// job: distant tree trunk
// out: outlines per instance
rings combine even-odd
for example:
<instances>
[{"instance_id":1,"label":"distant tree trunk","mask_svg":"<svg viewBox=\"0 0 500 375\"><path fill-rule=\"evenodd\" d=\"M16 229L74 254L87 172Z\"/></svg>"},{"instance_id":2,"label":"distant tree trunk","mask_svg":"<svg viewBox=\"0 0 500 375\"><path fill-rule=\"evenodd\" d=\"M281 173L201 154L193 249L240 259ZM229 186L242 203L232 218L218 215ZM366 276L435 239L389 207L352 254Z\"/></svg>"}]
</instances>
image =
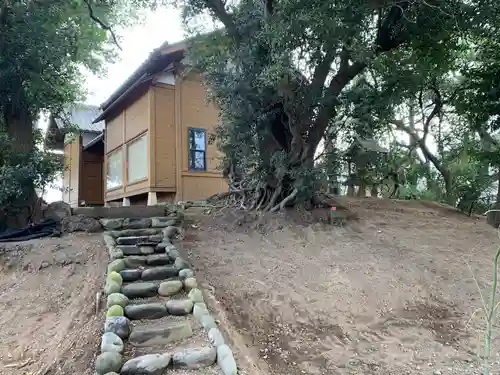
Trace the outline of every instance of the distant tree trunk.
<instances>
[{"instance_id":1,"label":"distant tree trunk","mask_svg":"<svg viewBox=\"0 0 500 375\"><path fill-rule=\"evenodd\" d=\"M5 119L7 130L9 136L13 141L13 147L14 151L21 153L28 153L34 150L33 123L30 114L25 111L19 111L22 113L8 114L5 115Z\"/></svg>"},{"instance_id":2,"label":"distant tree trunk","mask_svg":"<svg viewBox=\"0 0 500 375\"><path fill-rule=\"evenodd\" d=\"M34 150L33 123L31 115L24 105L13 106L4 111L4 118L7 132L12 141L13 151L20 154L28 154ZM39 212L36 207L39 201L35 190L34 183L30 186L26 186L26 195L18 202L14 202L13 206L16 208L15 215L10 215L6 218L6 222L9 227L24 227L31 221L39 219L40 218L32 216L34 212Z\"/></svg>"},{"instance_id":3,"label":"distant tree trunk","mask_svg":"<svg viewBox=\"0 0 500 375\"><path fill-rule=\"evenodd\" d=\"M492 211L487 214L487 223L497 229L500 225L500 167L498 173L498 185L497 192L496 201L492 208L490 209L495 210L499 210L499 211Z\"/></svg>"}]
</instances>

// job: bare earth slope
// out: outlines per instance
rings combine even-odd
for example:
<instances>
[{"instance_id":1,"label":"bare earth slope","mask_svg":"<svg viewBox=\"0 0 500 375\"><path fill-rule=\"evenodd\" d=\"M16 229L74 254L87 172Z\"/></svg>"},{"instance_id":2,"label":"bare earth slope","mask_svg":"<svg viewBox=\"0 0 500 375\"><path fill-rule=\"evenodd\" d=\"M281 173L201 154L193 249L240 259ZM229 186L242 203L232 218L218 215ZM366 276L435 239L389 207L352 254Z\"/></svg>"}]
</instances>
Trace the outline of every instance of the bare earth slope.
<instances>
[{"instance_id":1,"label":"bare earth slope","mask_svg":"<svg viewBox=\"0 0 500 375\"><path fill-rule=\"evenodd\" d=\"M89 235L79 234L55 238L36 240L15 244L0 244L0 374L19 375L50 375L77 374L82 375L93 374L93 360L100 341L99 332L102 327L102 316L96 316L95 311L96 293L100 290L105 271L106 255L100 234Z\"/></svg>"},{"instance_id":2,"label":"bare earth slope","mask_svg":"<svg viewBox=\"0 0 500 375\"><path fill-rule=\"evenodd\" d=\"M447 208L432 203L386 201L367 198L350 200L349 206L361 219L342 228L318 224L302 225L286 217L260 222L256 231L254 224L236 225L237 217L209 218L186 234L184 247L201 278L213 287L221 308L226 312L239 358L254 358L250 367L241 359L244 374L375 374L379 375L422 374L479 374L477 355L484 322L482 311L473 313L483 305L476 283L471 274L471 268L487 299L494 249L500 242L495 230L485 224L482 219L466 217ZM491 374L500 374L500 340L494 340Z\"/></svg>"}]
</instances>

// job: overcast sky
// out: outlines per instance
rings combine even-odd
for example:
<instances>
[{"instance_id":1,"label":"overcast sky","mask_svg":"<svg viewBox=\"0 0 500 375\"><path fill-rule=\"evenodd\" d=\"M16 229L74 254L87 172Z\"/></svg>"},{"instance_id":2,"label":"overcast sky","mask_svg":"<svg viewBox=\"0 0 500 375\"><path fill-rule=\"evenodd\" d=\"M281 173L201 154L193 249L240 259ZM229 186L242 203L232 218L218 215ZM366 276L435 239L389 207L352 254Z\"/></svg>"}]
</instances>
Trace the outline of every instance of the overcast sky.
<instances>
[{"instance_id":1,"label":"overcast sky","mask_svg":"<svg viewBox=\"0 0 500 375\"><path fill-rule=\"evenodd\" d=\"M85 88L88 92L86 103L96 105L102 104L113 92L117 88L121 85L148 56L152 51L166 41L173 43L180 41L184 39L184 35L181 23L180 12L174 9L169 8L167 9L163 8L153 12L149 12L144 23L124 31L120 33L121 40L120 45L121 48L120 55L116 62L107 66L107 74L103 76L95 76L91 74L87 75L85 82ZM57 201L62 199L62 192L55 188L48 188L45 194L45 199L49 202ZM42 128L46 127L46 123L41 123ZM57 185L62 186L61 181L57 181Z\"/></svg>"},{"instance_id":2,"label":"overcast sky","mask_svg":"<svg viewBox=\"0 0 500 375\"><path fill-rule=\"evenodd\" d=\"M99 105L107 99L110 95L148 56L152 51L166 41L173 43L180 41L184 38L180 15L179 11L168 8L149 13L144 24L128 29L121 33L122 41L119 43L121 48L120 57L115 63L108 66L107 75L103 77L99 77L90 75L86 83L86 88L89 92L86 103Z\"/></svg>"}]
</instances>

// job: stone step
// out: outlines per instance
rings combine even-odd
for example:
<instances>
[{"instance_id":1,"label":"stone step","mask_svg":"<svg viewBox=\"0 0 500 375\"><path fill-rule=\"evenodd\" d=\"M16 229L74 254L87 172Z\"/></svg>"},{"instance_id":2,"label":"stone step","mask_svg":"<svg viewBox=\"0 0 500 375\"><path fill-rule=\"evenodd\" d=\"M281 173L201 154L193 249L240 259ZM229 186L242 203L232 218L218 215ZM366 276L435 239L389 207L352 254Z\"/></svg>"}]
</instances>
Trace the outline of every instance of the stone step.
<instances>
[{"instance_id":1,"label":"stone step","mask_svg":"<svg viewBox=\"0 0 500 375\"><path fill-rule=\"evenodd\" d=\"M164 280L179 279L179 271L172 265L164 265L162 266L153 266L149 267L145 266L140 266L137 268L128 268L123 270L119 272L124 282L147 281ZM181 274L186 274L186 271Z\"/></svg>"},{"instance_id":2,"label":"stone step","mask_svg":"<svg viewBox=\"0 0 500 375\"><path fill-rule=\"evenodd\" d=\"M154 236L150 236L150 239L149 241L147 241L139 242L135 245L139 247L146 246L156 247L162 240L162 236L161 235L157 235L159 236L155 237L155 241L152 241L151 238Z\"/></svg>"},{"instance_id":3,"label":"stone step","mask_svg":"<svg viewBox=\"0 0 500 375\"><path fill-rule=\"evenodd\" d=\"M199 370L211 367L216 364L217 354L217 348L210 346L202 346L198 347L193 347L166 352L162 351L158 352L134 357L123 364L120 373L122 375L153 374L174 373L175 370ZM152 368L157 372L150 372ZM207 373L205 371L201 373Z\"/></svg>"},{"instance_id":4,"label":"stone step","mask_svg":"<svg viewBox=\"0 0 500 375\"><path fill-rule=\"evenodd\" d=\"M127 318L131 320L158 319L169 315L182 316L187 315L192 313L194 304L190 299L170 299L164 303L160 302L155 302L135 304L128 304L124 309L124 313Z\"/></svg>"},{"instance_id":5,"label":"stone step","mask_svg":"<svg viewBox=\"0 0 500 375\"><path fill-rule=\"evenodd\" d=\"M124 256L135 255L150 255L155 253L155 246L143 246L138 244L136 245L118 245L116 248L122 251L124 255Z\"/></svg>"},{"instance_id":6,"label":"stone step","mask_svg":"<svg viewBox=\"0 0 500 375\"><path fill-rule=\"evenodd\" d=\"M165 253L159 253L161 254L139 255L129 255L122 257L126 268L131 269L137 268L143 266L162 266L172 264L174 263L169 255Z\"/></svg>"},{"instance_id":7,"label":"stone step","mask_svg":"<svg viewBox=\"0 0 500 375\"><path fill-rule=\"evenodd\" d=\"M156 245L156 244L161 242L163 237L164 236L157 234L153 234L155 235L148 235L126 236L120 236L116 238L116 244L119 245L130 245L145 244L149 244Z\"/></svg>"},{"instance_id":8,"label":"stone step","mask_svg":"<svg viewBox=\"0 0 500 375\"><path fill-rule=\"evenodd\" d=\"M149 236L129 236L125 237L120 237L116 238L116 244L119 245L136 245L137 243L147 241L149 238Z\"/></svg>"},{"instance_id":9,"label":"stone step","mask_svg":"<svg viewBox=\"0 0 500 375\"><path fill-rule=\"evenodd\" d=\"M157 296L158 292L159 284L158 282L136 282L130 284L122 285L121 289L121 293L130 299L139 298L145 298Z\"/></svg>"},{"instance_id":10,"label":"stone step","mask_svg":"<svg viewBox=\"0 0 500 375\"><path fill-rule=\"evenodd\" d=\"M140 321L131 321L131 333L128 340L132 347L145 348L141 350L134 350L133 356L140 355L154 352L159 349L164 350L172 350L177 347L182 343L186 344L195 341L207 341L204 337L204 332L195 327L192 320L187 317L167 316L158 320Z\"/></svg>"},{"instance_id":11,"label":"stone step","mask_svg":"<svg viewBox=\"0 0 500 375\"><path fill-rule=\"evenodd\" d=\"M197 282L193 279L188 279L182 280L178 277L173 277L173 278L157 280L146 281L142 279L136 281L124 283L121 288L121 293L130 299L141 299L153 297L171 297L188 292L192 289L191 280L194 280L194 284ZM121 271L122 279L125 281L130 281L132 277L137 277L131 272L127 272ZM139 272L142 270L124 270L127 271L135 271ZM147 270L144 270L143 273Z\"/></svg>"}]
</instances>

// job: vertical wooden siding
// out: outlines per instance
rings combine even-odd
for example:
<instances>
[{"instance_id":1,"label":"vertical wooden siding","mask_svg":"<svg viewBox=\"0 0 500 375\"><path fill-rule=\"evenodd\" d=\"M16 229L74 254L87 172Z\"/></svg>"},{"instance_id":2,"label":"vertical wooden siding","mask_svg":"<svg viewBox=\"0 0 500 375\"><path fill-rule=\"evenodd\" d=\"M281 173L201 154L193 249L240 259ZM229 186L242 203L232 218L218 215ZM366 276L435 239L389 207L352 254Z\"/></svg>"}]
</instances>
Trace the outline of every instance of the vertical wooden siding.
<instances>
[{"instance_id":1,"label":"vertical wooden siding","mask_svg":"<svg viewBox=\"0 0 500 375\"><path fill-rule=\"evenodd\" d=\"M152 153L154 173L155 178L151 185L156 188L175 188L176 177L175 138L175 116L174 103L175 92L174 88L170 88L161 86L163 87L154 87L154 109L155 113L151 131L151 136L153 144L152 149L155 151Z\"/></svg>"},{"instance_id":2,"label":"vertical wooden siding","mask_svg":"<svg viewBox=\"0 0 500 375\"><path fill-rule=\"evenodd\" d=\"M123 144L124 139L123 134L125 113L123 112L116 117L109 121L106 121L106 138L105 147L106 154Z\"/></svg>"},{"instance_id":3,"label":"vertical wooden siding","mask_svg":"<svg viewBox=\"0 0 500 375\"><path fill-rule=\"evenodd\" d=\"M176 145L181 149L182 160L181 167L182 182L181 185L182 189L181 196L178 195L178 199L188 200L202 199L214 194L227 190L227 185L219 171L217 170L219 153L215 143L209 144L208 140L210 136L215 130L218 118L218 112L214 105L206 102L206 92L197 74L193 74L181 80L177 88L181 90L180 96L181 100L180 110L181 116L181 131L180 144ZM201 128L206 130L206 171L202 172L193 172L188 170L188 129L191 128Z\"/></svg>"},{"instance_id":4,"label":"vertical wooden siding","mask_svg":"<svg viewBox=\"0 0 500 375\"><path fill-rule=\"evenodd\" d=\"M138 135L148 130L149 126L150 118L149 104L148 97L148 92L146 92L128 107L125 110L125 142L130 141Z\"/></svg>"},{"instance_id":5,"label":"vertical wooden siding","mask_svg":"<svg viewBox=\"0 0 500 375\"><path fill-rule=\"evenodd\" d=\"M148 132L150 125L150 107L148 91L140 94L136 100L131 99L131 103L116 117L106 123L106 155L104 159L104 167L103 180L105 195L105 200L114 199L118 199L124 196L124 194L145 189L150 185L150 181L143 181L135 183L127 184L127 144L139 136ZM122 163L122 185L119 189L114 189L108 192L106 188L107 164L107 157L109 153L118 148L121 147ZM147 172L149 180L149 165L146 165Z\"/></svg>"},{"instance_id":6,"label":"vertical wooden siding","mask_svg":"<svg viewBox=\"0 0 500 375\"><path fill-rule=\"evenodd\" d=\"M215 131L218 117L218 112L214 105L206 102L206 93L198 75L193 74L181 80L181 100L182 132L181 137L182 171L188 171L188 128L192 127L206 129L206 136L207 140L206 151L207 172L216 172L218 151L215 144L208 145L208 136Z\"/></svg>"},{"instance_id":7,"label":"vertical wooden siding","mask_svg":"<svg viewBox=\"0 0 500 375\"><path fill-rule=\"evenodd\" d=\"M65 144L64 149L65 168L63 174L63 200L68 203L73 207L77 207L79 202L80 185L79 187L80 180L81 148L81 137L77 136L71 143Z\"/></svg>"},{"instance_id":8,"label":"vertical wooden siding","mask_svg":"<svg viewBox=\"0 0 500 375\"><path fill-rule=\"evenodd\" d=\"M92 204L94 205L103 204L104 193L103 180L103 162L104 158L102 154L102 149L97 149L92 151L86 150L82 152L82 158L81 189L80 200L84 200L86 204Z\"/></svg>"}]
</instances>

